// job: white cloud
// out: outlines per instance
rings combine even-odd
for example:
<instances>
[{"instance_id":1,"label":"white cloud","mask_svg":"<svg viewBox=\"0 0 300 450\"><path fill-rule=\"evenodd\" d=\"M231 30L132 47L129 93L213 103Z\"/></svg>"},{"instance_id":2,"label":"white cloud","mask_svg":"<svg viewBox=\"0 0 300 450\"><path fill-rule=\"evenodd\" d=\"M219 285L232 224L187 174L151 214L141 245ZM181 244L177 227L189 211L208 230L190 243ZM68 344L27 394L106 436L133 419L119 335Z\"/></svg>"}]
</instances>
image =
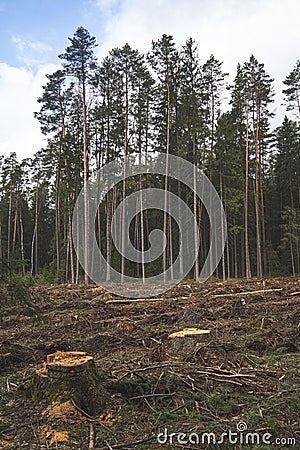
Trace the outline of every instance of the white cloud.
<instances>
[{"instance_id":1,"label":"white cloud","mask_svg":"<svg viewBox=\"0 0 300 450\"><path fill-rule=\"evenodd\" d=\"M117 6L118 2L118 0L97 0L97 4L101 10L111 10L112 8Z\"/></svg>"},{"instance_id":2,"label":"white cloud","mask_svg":"<svg viewBox=\"0 0 300 450\"><path fill-rule=\"evenodd\" d=\"M46 81L45 74L53 72L59 66L52 64L43 64L44 55L53 50L50 46L42 42L23 38L19 36L12 36L11 41L16 46L18 54L18 60L22 63L22 67L16 67L3 63L0 64L0 96L1 100L0 113L0 155L7 155L12 152L16 152L19 158L30 157L45 144L44 138L40 131L40 127L38 122L34 117L33 112L39 110L40 106L37 102L37 98L42 95L42 87Z\"/></svg>"},{"instance_id":3,"label":"white cloud","mask_svg":"<svg viewBox=\"0 0 300 450\"><path fill-rule=\"evenodd\" d=\"M27 68L19 68L0 63L0 96L1 100L0 117L0 155L7 155L11 152L15 151L20 158L30 157L45 144L43 137L40 132L39 122L33 116L33 111L38 111L39 107L37 99L42 93L42 87L45 83L45 73L51 73L58 68L54 65L46 65L42 66L35 72Z\"/></svg>"},{"instance_id":4,"label":"white cloud","mask_svg":"<svg viewBox=\"0 0 300 450\"><path fill-rule=\"evenodd\" d=\"M18 54L18 60L22 63L29 67L33 67L42 63L44 58L46 54L52 51L52 47L45 43L44 42L21 38L20 36L12 36L11 39L12 43L16 46Z\"/></svg>"},{"instance_id":5,"label":"white cloud","mask_svg":"<svg viewBox=\"0 0 300 450\"><path fill-rule=\"evenodd\" d=\"M277 105L281 112L279 122L282 118L283 110L278 106L281 102L282 81L290 71L299 57L300 26L299 28L300 4L299 0L253 0L249 1L234 0L122 0L118 9L107 18L104 41L99 47L98 53L100 58L106 55L111 48L118 46L122 46L127 42L133 47L145 52L150 50L152 40L157 40L164 33L173 35L176 44L183 44L189 37L193 37L199 44L200 56L203 62L212 54L224 62L223 70L230 73L230 80L234 78L237 64L249 60L251 53L261 62L265 63L265 67L270 76L275 78L275 88L278 93L277 97ZM97 0L99 6L107 3L108 7L115 0Z\"/></svg>"},{"instance_id":6,"label":"white cloud","mask_svg":"<svg viewBox=\"0 0 300 450\"><path fill-rule=\"evenodd\" d=\"M52 50L52 47L42 42L38 41L34 41L26 39L22 39L21 37L16 36L12 36L11 40L17 47L19 52L22 53L27 50L33 50L39 53L42 53L47 52Z\"/></svg>"},{"instance_id":7,"label":"white cloud","mask_svg":"<svg viewBox=\"0 0 300 450\"><path fill-rule=\"evenodd\" d=\"M277 126L282 119L285 110L279 107L281 100L282 81L290 71L299 57L300 28L298 23L300 14L300 4L298 0L212 0L92 0L99 6L99 23L105 19L104 39L97 49L100 59L107 55L108 51L117 46L122 46L127 42L144 53L151 49L151 40L157 40L164 33L173 35L176 43L181 45L188 37L193 37L199 44L199 51L203 63L212 53L217 58L224 61L224 71L229 72L232 80L235 75L237 62L243 63L253 53L259 61L264 63L267 71L271 77L275 77L275 87L277 94L276 109L278 107ZM33 112L38 110L37 98L42 94L42 87L46 82L45 73L51 73L59 67L55 64L45 64L45 54L49 62L51 47L45 43L15 35L12 39L23 67L13 67L4 63L0 64L0 154L16 151L20 157L28 157L45 145L44 137L41 135L38 121L33 116Z\"/></svg>"},{"instance_id":8,"label":"white cloud","mask_svg":"<svg viewBox=\"0 0 300 450\"><path fill-rule=\"evenodd\" d=\"M163 33L172 34L177 42L181 43L192 36L200 43L203 54L206 58L213 52L217 55L222 53L231 60L238 60L241 56L247 59L248 54L258 49L265 53L270 46L274 49L284 49L286 42L295 50L298 45L300 35L298 21L300 10L300 4L298 0L266 0L262 2L258 0L247 1L233 0L151 0L123 0L118 9L106 24L106 37L104 45L111 47L129 42L138 48L145 50L149 48L152 40L158 39ZM117 2L113 0L97 0L98 5L105 4L109 7ZM290 48L285 48L285 52L289 53Z\"/></svg>"}]
</instances>

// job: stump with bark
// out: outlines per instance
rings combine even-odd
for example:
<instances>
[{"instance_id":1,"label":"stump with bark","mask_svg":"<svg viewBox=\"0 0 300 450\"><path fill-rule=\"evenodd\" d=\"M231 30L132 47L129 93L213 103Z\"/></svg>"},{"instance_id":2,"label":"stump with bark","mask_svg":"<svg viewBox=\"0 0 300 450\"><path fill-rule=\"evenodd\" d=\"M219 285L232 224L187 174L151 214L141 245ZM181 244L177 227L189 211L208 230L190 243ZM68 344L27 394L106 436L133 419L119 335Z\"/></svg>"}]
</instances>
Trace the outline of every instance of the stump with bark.
<instances>
[{"instance_id":1,"label":"stump with bark","mask_svg":"<svg viewBox=\"0 0 300 450\"><path fill-rule=\"evenodd\" d=\"M210 335L210 330L205 330L194 328L187 328L180 331L172 333L167 338L172 341L173 347L173 352L183 355L189 355L195 352L199 348L202 343L207 341Z\"/></svg>"},{"instance_id":2,"label":"stump with bark","mask_svg":"<svg viewBox=\"0 0 300 450\"><path fill-rule=\"evenodd\" d=\"M38 400L47 398L49 402L56 401L64 402L71 399L75 405L83 411L92 416L104 410L108 394L101 382L100 375L96 367L93 357L88 355L84 352L57 352L47 356L47 360L40 369L36 370L31 383L31 394L33 399Z\"/></svg>"}]
</instances>

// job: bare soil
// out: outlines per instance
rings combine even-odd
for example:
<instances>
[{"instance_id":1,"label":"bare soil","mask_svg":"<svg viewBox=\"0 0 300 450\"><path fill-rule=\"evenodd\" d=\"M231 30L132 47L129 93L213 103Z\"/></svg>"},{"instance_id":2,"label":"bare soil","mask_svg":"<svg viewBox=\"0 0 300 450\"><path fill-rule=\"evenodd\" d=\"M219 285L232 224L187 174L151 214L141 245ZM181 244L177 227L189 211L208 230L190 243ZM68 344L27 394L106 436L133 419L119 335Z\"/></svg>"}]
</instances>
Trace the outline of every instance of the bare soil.
<instances>
[{"instance_id":1,"label":"bare soil","mask_svg":"<svg viewBox=\"0 0 300 450\"><path fill-rule=\"evenodd\" d=\"M71 285L40 286L32 288L39 299L38 306L44 320L33 322L25 307L17 306L1 310L0 355L0 449L131 449L150 450L178 448L193 449L240 449L300 448L299 415L299 374L300 280L296 278L260 279L222 281L212 280L203 284L185 281L156 301L118 303L110 301L117 299L100 287ZM60 402L51 403L46 396L39 401L33 400L29 387L35 370L41 367L47 355L58 351L84 351L94 357L103 385L109 394L104 410L92 417L67 398ZM230 430L236 432L242 422L249 432L271 433L274 445L235 443L180 443L175 437L165 443L158 443L157 433L184 433L189 436L212 432L219 438L223 432ZM175 353L168 335L188 327L211 330L209 339L187 354ZM276 438L282 443L275 445Z\"/></svg>"}]
</instances>

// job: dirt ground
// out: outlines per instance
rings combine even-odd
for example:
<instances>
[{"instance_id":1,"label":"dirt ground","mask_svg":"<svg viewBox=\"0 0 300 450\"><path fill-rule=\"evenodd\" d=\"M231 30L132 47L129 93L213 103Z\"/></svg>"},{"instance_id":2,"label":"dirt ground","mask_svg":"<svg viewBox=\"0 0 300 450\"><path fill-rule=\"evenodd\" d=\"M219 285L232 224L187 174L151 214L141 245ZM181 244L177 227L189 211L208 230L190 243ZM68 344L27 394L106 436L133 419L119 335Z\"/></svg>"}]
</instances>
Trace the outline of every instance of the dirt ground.
<instances>
[{"instance_id":1,"label":"dirt ground","mask_svg":"<svg viewBox=\"0 0 300 450\"><path fill-rule=\"evenodd\" d=\"M224 282L213 280L204 283L184 282L157 300L138 302L121 302L101 287L70 285L32 287L43 321L33 320L25 307L17 306L1 310L0 355L0 449L76 449L89 450L132 449L149 450L181 448L188 449L300 449L299 414L299 374L300 280L296 278L263 280L231 280ZM80 408L68 397L51 402L45 393L39 401L33 400L30 385L35 370L41 367L47 355L57 351L84 351L94 357L107 396L105 409L92 416ZM211 330L209 338L196 346L194 351L180 352L174 350L169 334L189 327ZM229 431L238 432L238 441L221 440L221 434ZM247 432L259 435L260 441L240 441ZM264 443L263 438L268 433L272 436Z\"/></svg>"}]
</instances>

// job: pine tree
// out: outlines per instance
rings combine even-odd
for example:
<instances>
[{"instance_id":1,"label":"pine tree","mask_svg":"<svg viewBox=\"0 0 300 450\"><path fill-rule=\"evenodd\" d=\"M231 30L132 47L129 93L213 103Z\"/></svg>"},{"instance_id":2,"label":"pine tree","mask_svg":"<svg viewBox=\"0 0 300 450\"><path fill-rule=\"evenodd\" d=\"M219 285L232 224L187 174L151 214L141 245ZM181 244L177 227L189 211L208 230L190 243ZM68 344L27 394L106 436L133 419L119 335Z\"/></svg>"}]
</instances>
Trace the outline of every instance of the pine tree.
<instances>
[{"instance_id":1,"label":"pine tree","mask_svg":"<svg viewBox=\"0 0 300 450\"><path fill-rule=\"evenodd\" d=\"M252 54L249 61L244 64L243 68L247 82L247 98L249 98L249 111L252 115L252 131L254 139L255 159L255 194L256 242L256 264L257 276L261 277L263 273L262 256L264 251L265 239L264 199L263 192L264 168L264 162L265 156L263 150L265 146L263 145L264 141L267 137L268 127L268 118L273 115L268 108L274 94L272 88L273 81L265 71L264 64L259 64Z\"/></svg>"},{"instance_id":2,"label":"pine tree","mask_svg":"<svg viewBox=\"0 0 300 450\"><path fill-rule=\"evenodd\" d=\"M88 206L87 191L88 169L88 159L89 155L87 125L87 104L88 86L91 85L94 80L96 67L96 59L94 53L94 48L97 46L95 37L92 37L88 31L84 27L79 27L74 34L73 38L69 38L71 45L67 47L64 54L58 55L63 61L63 66L67 74L75 78L81 91L82 103L83 142L83 170L84 192L84 224L85 230L84 255L85 267L87 267L88 257ZM88 275L85 271L85 283L88 284Z\"/></svg>"},{"instance_id":3,"label":"pine tree","mask_svg":"<svg viewBox=\"0 0 300 450\"><path fill-rule=\"evenodd\" d=\"M155 111L156 121L155 121L157 136L156 144L157 150L166 152L166 165L164 189L164 209L163 230L166 245L163 254L163 265L164 281L166 281L166 275L168 259L167 249L169 253L172 246L170 230L168 233L168 217L167 213L168 195L169 154L174 151L174 137L176 137L176 133L172 135L174 120L176 116L177 84L178 60L178 53L172 36L164 34L157 42L152 41L152 49L148 56L148 60L151 66L154 70L158 79L157 100L157 110Z\"/></svg>"},{"instance_id":4,"label":"pine tree","mask_svg":"<svg viewBox=\"0 0 300 450\"><path fill-rule=\"evenodd\" d=\"M282 206L289 206L292 208L300 208L300 160L300 131L296 122L289 120L286 115L282 124L276 131L276 141L277 153L275 161L275 170L278 186L278 192L280 192Z\"/></svg>"},{"instance_id":5,"label":"pine tree","mask_svg":"<svg viewBox=\"0 0 300 450\"><path fill-rule=\"evenodd\" d=\"M285 261L284 254L285 253L289 254L290 260L290 264L293 277L299 272L300 268L299 261L300 263L299 252L300 226L300 222L299 211L294 208L287 206L285 206L281 214L282 222L283 237L282 237L279 248L283 257Z\"/></svg>"},{"instance_id":6,"label":"pine tree","mask_svg":"<svg viewBox=\"0 0 300 450\"><path fill-rule=\"evenodd\" d=\"M94 118L96 125L100 131L99 141L99 153L101 153L102 164L109 162L120 156L124 138L123 115L123 100L122 77L118 71L116 71L112 55L110 53L102 62L96 75L97 95L97 101L94 113ZM106 277L106 281L110 281L111 276L110 269L112 265L112 247L111 224L113 209L113 192L109 191L106 197L106 206L105 210L106 216L106 258L107 264Z\"/></svg>"},{"instance_id":7,"label":"pine tree","mask_svg":"<svg viewBox=\"0 0 300 450\"><path fill-rule=\"evenodd\" d=\"M194 181L193 206L194 219L198 220L198 210L201 211L197 206L196 183L196 167L201 167L200 156L201 145L204 139L205 131L205 123L203 107L203 96L202 69L199 58L197 46L192 38L186 41L180 52L180 65L178 77L179 90L178 101L178 114L177 127L178 131L177 148L177 155L185 158L194 163L194 171L193 175ZM199 275L199 257L196 253L195 258L194 276L196 280ZM197 249L198 231L195 227L194 234L194 248ZM182 187L178 181L178 191L181 195ZM183 266L183 260L180 265ZM181 217L181 210L179 216Z\"/></svg>"},{"instance_id":8,"label":"pine tree","mask_svg":"<svg viewBox=\"0 0 300 450\"><path fill-rule=\"evenodd\" d=\"M223 90L226 85L224 80L228 74L222 72L222 68L223 62L218 61L212 54L208 61L203 66L203 87L204 95L203 97L205 105L206 123L206 128L208 133L205 139L205 150L208 144L207 159L207 171L211 182L213 182L213 164L215 156L215 143L216 139L215 134L217 119L220 114L221 96ZM210 236L210 242L214 231L216 234L216 230L212 230L210 226L209 230ZM212 252L211 255L210 265L213 266L212 256ZM210 200L210 209L213 209L211 204L212 200ZM216 273L218 276L218 267ZM218 178L220 179L220 173ZM210 193L210 199L212 198ZM224 269L223 274L224 276Z\"/></svg>"},{"instance_id":9,"label":"pine tree","mask_svg":"<svg viewBox=\"0 0 300 450\"><path fill-rule=\"evenodd\" d=\"M242 237L242 232L244 228L243 223L244 185L245 184L244 165L244 141L241 142L240 129L240 125L235 114L234 110L222 114L219 118L216 130L216 143L215 147L216 157L216 165L220 174L220 194L226 213L228 225L228 233L226 245L227 275L229 279L232 273L235 278L242 274L244 269L240 263L242 256L239 250L238 239ZM226 257L223 256L223 262ZM223 266L223 273L225 268Z\"/></svg>"},{"instance_id":10,"label":"pine tree","mask_svg":"<svg viewBox=\"0 0 300 450\"><path fill-rule=\"evenodd\" d=\"M137 50L133 50L127 43L122 49L116 48L111 53L113 60L114 68L120 75L122 79L122 92L124 100L122 107L124 112L123 133L124 138L123 143L123 156L124 160L123 169L123 178L122 197L124 202L126 195L126 188L127 166L126 159L130 152L130 139L131 141L130 118L132 111L135 91L138 85L138 70L142 65L142 57ZM121 282L123 282L125 278L125 259L126 237L126 211L124 207L122 211L121 253Z\"/></svg>"},{"instance_id":11,"label":"pine tree","mask_svg":"<svg viewBox=\"0 0 300 450\"><path fill-rule=\"evenodd\" d=\"M269 134L269 117L273 116L269 109L269 105L273 100L272 80L265 71L264 65L259 63L252 54L249 61L245 63L242 67L239 65L232 93L232 101L233 109L239 118L240 129L242 130L242 123L244 120L245 140L245 252L246 277L250 276L249 238L248 236L249 196L249 178L251 174L251 157L254 156L254 193L256 241L256 270L258 276L262 276L263 271L262 256L264 254L264 261L266 266L264 249L265 243L265 220L264 189L263 185L264 181L264 176L265 156Z\"/></svg>"},{"instance_id":12,"label":"pine tree","mask_svg":"<svg viewBox=\"0 0 300 450\"><path fill-rule=\"evenodd\" d=\"M237 65L237 72L233 86L231 86L232 119L236 129L236 143L235 147L238 152L244 149L245 155L244 159L245 163L244 174L245 172L244 213L244 248L245 274L246 278L251 278L251 267L249 247L249 94L247 88L247 79L243 70L240 64ZM236 244L235 246L235 252L236 250Z\"/></svg>"},{"instance_id":13,"label":"pine tree","mask_svg":"<svg viewBox=\"0 0 300 450\"><path fill-rule=\"evenodd\" d=\"M55 180L56 230L55 229L56 253L56 270L59 274L61 264L60 259L61 248L60 244L61 222L61 187L62 167L66 160L66 131L68 115L70 112L70 107L72 98L73 84L66 88L66 79L63 70L59 70L47 76L49 82L43 88L43 95L37 100L41 105L40 111L35 113L35 117L39 120L43 134L50 136L51 142L48 148L52 166L54 172Z\"/></svg>"},{"instance_id":14,"label":"pine tree","mask_svg":"<svg viewBox=\"0 0 300 450\"><path fill-rule=\"evenodd\" d=\"M287 87L287 88L282 91L285 95L285 99L287 106L287 110L290 111L290 110L295 111L296 115L300 118L300 60L297 61L293 69L283 82Z\"/></svg>"}]
</instances>

